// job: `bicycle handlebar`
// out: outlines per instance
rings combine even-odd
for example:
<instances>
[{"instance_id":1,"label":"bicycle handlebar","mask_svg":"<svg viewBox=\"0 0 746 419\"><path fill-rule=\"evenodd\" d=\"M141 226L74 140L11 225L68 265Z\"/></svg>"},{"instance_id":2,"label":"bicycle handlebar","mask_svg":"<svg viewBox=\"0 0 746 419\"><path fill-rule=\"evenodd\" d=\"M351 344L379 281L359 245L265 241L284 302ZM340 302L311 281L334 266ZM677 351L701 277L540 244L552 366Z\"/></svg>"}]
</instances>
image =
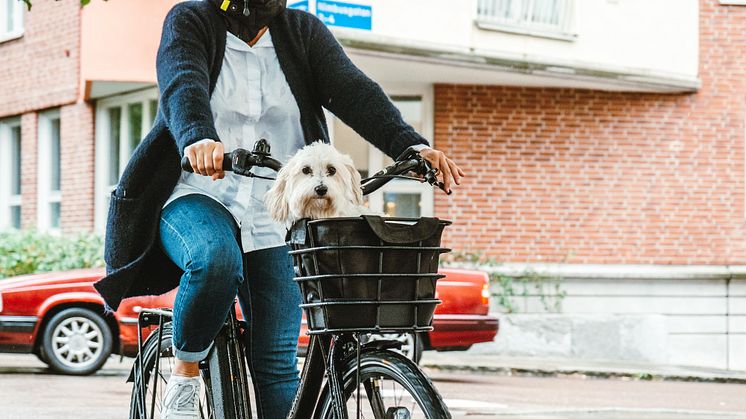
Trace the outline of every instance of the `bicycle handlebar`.
<instances>
[{"instance_id":1,"label":"bicycle handlebar","mask_svg":"<svg viewBox=\"0 0 746 419\"><path fill-rule=\"evenodd\" d=\"M253 152L243 149L237 149L229 153L224 153L223 168L224 171L232 171L237 174L245 176L255 176L249 171L254 167L266 167L278 172L282 168L282 163L270 157L270 147L265 139L261 139L255 144ZM185 171L192 173L193 169L188 157L184 156L181 161L181 168Z\"/></svg>"},{"instance_id":2,"label":"bicycle handlebar","mask_svg":"<svg viewBox=\"0 0 746 419\"><path fill-rule=\"evenodd\" d=\"M444 183L437 180L437 171L431 168L430 164L420 156L419 152L410 147L399 156L394 163L368 178L363 180L361 187L365 196L379 189L395 178L402 178L413 179L428 183L439 188L450 195L451 192L445 190ZM278 172L282 168L282 163L270 157L270 146L264 138L255 143L254 150L237 149L229 153L224 154L223 171L231 171L242 176L257 177L250 171L254 167L266 167ZM184 156L181 161L181 166L184 171L194 172L188 157ZM413 172L422 177L421 179L402 175Z\"/></svg>"},{"instance_id":3,"label":"bicycle handlebar","mask_svg":"<svg viewBox=\"0 0 746 419\"><path fill-rule=\"evenodd\" d=\"M367 179L364 180L362 186L364 195L374 192L395 178L406 178L428 183L439 188L450 195L452 191L446 191L444 183L437 180L437 170L432 169L428 161L421 157L418 151L410 147L403 152L396 160L393 164L385 168ZM423 177L421 179L404 176L401 175L411 172Z\"/></svg>"}]
</instances>

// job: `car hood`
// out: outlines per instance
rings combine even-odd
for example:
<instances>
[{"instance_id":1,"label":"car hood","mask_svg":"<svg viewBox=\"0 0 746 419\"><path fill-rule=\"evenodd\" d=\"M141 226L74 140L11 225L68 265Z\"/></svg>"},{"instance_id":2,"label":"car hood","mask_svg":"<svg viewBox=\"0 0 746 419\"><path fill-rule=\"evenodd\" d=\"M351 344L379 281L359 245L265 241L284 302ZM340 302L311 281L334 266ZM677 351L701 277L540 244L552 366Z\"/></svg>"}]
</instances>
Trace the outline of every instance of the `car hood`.
<instances>
[{"instance_id":1,"label":"car hood","mask_svg":"<svg viewBox=\"0 0 746 419\"><path fill-rule=\"evenodd\" d=\"M89 269L82 269L60 272L51 272L34 274L18 276L4 279L0 279L0 291L6 291L18 288L24 288L32 286L57 285L61 284L87 282L94 282L106 275L104 268L91 268Z\"/></svg>"}]
</instances>

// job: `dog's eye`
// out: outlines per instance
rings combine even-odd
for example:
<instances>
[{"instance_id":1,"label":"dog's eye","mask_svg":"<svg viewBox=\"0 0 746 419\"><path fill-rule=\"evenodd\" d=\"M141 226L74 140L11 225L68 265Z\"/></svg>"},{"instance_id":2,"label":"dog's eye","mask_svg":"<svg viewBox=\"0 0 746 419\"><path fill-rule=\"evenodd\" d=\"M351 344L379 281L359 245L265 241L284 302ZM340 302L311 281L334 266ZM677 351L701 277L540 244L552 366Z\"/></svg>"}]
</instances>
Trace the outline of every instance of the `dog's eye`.
<instances>
[{"instance_id":1,"label":"dog's eye","mask_svg":"<svg viewBox=\"0 0 746 419\"><path fill-rule=\"evenodd\" d=\"M308 166L304 166L302 170L302 173L306 175L311 175L312 173L312 169Z\"/></svg>"},{"instance_id":2,"label":"dog's eye","mask_svg":"<svg viewBox=\"0 0 746 419\"><path fill-rule=\"evenodd\" d=\"M327 168L327 172L329 176L331 176L335 175L336 171L336 168L333 166L328 166Z\"/></svg>"}]
</instances>

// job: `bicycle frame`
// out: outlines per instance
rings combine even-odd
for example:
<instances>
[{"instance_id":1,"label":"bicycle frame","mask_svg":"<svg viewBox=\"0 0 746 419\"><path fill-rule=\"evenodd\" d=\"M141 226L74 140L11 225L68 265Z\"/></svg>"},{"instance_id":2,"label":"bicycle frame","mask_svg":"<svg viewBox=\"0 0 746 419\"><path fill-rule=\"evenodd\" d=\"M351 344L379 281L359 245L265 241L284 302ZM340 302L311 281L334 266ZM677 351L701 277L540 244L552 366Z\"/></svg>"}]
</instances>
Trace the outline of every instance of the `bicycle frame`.
<instances>
[{"instance_id":1,"label":"bicycle frame","mask_svg":"<svg viewBox=\"0 0 746 419\"><path fill-rule=\"evenodd\" d=\"M377 340L361 344L358 339L350 335L311 335L299 384L288 419L310 419L319 407L319 399L326 377L335 403L337 419L347 419L346 402L341 384L344 367L352 356L359 358L362 352L401 347L401 342ZM247 359L242 337L246 330L246 323L238 320L234 304L227 320L217 337L206 359L200 363L200 368L204 373L205 386L214 410L215 419L252 419L249 382L245 363ZM162 326L173 317L170 311L155 309L143 309L138 319L138 339L139 353L126 382L133 382L140 392L139 397L140 415L141 419L148 419L146 406L150 406L151 410L155 402L156 388L153 389L153 400L147 400L140 374L144 367L142 362L143 346L152 339L156 339L156 367L161 351ZM149 326L158 326L158 332L151 334L144 343L142 339L142 329ZM345 354L343 348L347 343L355 342L355 354ZM237 416L229 416L224 410L224 406L232 405Z\"/></svg>"},{"instance_id":2,"label":"bicycle frame","mask_svg":"<svg viewBox=\"0 0 746 419\"><path fill-rule=\"evenodd\" d=\"M400 342L376 340L362 344L352 335L311 335L299 385L288 419L311 419L319 406L319 399L326 376L333 399L338 419L347 419L346 402L342 386L342 375L345 366L353 355L359 359L360 354L369 351L400 347ZM229 317L215 340L213 347L205 360L200 363L200 368L204 373L206 389L214 410L215 419L252 419L249 383L247 374L246 353L242 338L246 330L246 323L237 319L235 307L233 304ZM139 414L142 419L149 419L155 403L156 388L153 389L153 400L147 400L141 376L144 368L142 357L144 345L152 339L156 339L156 367L160 356L163 325L173 317L170 311L155 309L143 309L138 319L138 340L139 352L129 376L127 382L133 382L139 392ZM158 325L158 333L152 333L144 343L142 339L142 328ZM343 347L349 343L355 343L356 351L352 354L344 354ZM232 406L233 412L226 412L223 406Z\"/></svg>"}]
</instances>

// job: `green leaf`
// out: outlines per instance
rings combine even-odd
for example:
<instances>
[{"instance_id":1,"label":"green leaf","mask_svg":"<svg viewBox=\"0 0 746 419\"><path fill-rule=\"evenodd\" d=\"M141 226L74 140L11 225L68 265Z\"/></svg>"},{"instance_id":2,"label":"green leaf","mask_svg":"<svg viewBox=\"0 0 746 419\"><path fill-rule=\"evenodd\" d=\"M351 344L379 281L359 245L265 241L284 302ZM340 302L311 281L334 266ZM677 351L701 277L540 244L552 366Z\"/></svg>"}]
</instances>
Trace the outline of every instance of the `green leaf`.
<instances>
[{"instance_id":1,"label":"green leaf","mask_svg":"<svg viewBox=\"0 0 746 419\"><path fill-rule=\"evenodd\" d=\"M59 236L29 230L25 231L10 231L0 232L0 278L46 271L60 271L72 269L103 266L103 239L100 235L88 234L81 234L73 236Z\"/></svg>"}]
</instances>

